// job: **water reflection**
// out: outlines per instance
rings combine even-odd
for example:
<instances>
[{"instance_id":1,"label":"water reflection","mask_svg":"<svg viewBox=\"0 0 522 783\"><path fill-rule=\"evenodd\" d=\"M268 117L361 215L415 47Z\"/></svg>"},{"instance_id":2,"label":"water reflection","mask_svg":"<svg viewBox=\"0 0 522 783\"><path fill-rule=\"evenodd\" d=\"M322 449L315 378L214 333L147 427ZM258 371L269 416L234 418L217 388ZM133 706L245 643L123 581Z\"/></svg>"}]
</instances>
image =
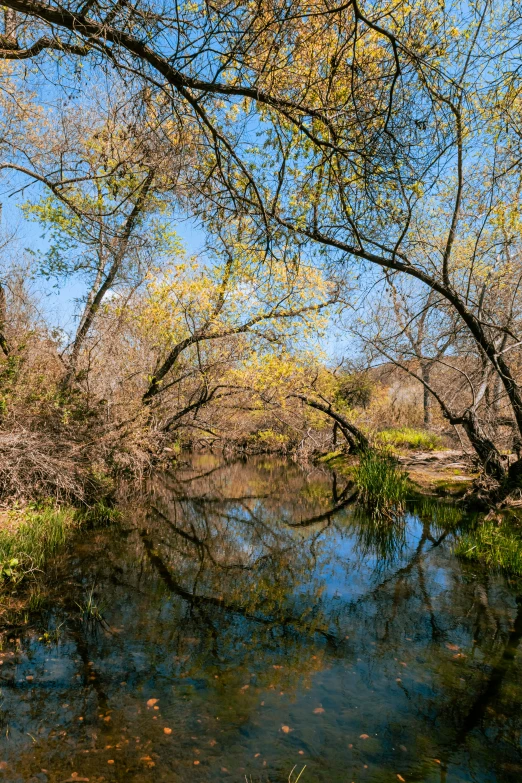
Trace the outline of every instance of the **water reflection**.
<instances>
[{"instance_id":1,"label":"water reflection","mask_svg":"<svg viewBox=\"0 0 522 783\"><path fill-rule=\"evenodd\" d=\"M7 780L210 781L284 781L294 766L308 765L300 781L519 780L522 769L521 659L522 607L517 585L455 560L451 552L452 533L463 523L457 510L424 502L402 521L377 526L350 506L352 487L337 476L273 460L258 459L231 465L207 456L156 478L148 489L147 502L130 501L126 526L82 536L65 560L58 561L46 587L53 604L34 620L33 630L9 629L1 670L2 773ZM104 624L80 609L91 592L104 618Z\"/></svg>"}]
</instances>

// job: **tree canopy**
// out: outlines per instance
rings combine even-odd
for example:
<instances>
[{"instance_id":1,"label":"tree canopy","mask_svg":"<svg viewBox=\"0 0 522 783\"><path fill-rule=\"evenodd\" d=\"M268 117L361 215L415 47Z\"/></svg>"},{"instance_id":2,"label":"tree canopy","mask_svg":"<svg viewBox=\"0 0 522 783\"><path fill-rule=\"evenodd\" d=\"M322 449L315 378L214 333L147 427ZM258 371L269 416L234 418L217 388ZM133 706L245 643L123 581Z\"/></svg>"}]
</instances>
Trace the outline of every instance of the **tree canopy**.
<instances>
[{"instance_id":1,"label":"tree canopy","mask_svg":"<svg viewBox=\"0 0 522 783\"><path fill-rule=\"evenodd\" d=\"M520 463L507 460L494 434L500 420L522 439L522 388L520 384L520 67L522 15L513 3L420 2L271 2L163 3L80 0L65 3L7 0L0 53L5 78L1 169L19 188L38 182L38 196L25 207L28 214L44 223L53 240L40 269L50 275L82 272L89 285L80 322L65 359L65 386L74 378L85 341L107 296L120 284L151 287L148 272L171 253L169 223L182 215L198 222L207 239L207 258L215 258L216 268L187 276L183 295L166 271L159 274L153 310L141 310L164 341L141 395L147 407L165 385L182 352L221 337L256 333L261 341L300 343L289 322L305 325L335 300L347 302L355 284L377 310L378 331L364 327L366 303L360 312L356 331L366 344L424 385L426 401L435 399L449 423L463 428L486 470L499 479L519 480ZM467 392L449 401L428 370L433 363L444 364L449 353L451 370L466 379ZM406 358L404 338L412 349Z\"/></svg>"}]
</instances>

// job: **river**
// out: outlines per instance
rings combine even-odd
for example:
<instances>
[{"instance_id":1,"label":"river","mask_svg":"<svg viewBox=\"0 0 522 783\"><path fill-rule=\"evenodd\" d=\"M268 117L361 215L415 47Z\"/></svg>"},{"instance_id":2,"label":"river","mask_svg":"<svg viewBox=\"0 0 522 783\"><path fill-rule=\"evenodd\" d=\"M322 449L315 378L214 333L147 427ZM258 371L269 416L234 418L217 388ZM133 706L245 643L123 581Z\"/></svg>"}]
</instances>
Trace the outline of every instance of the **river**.
<instances>
[{"instance_id":1,"label":"river","mask_svg":"<svg viewBox=\"0 0 522 783\"><path fill-rule=\"evenodd\" d=\"M304 469L286 460L258 457L234 463L209 455L188 459L178 469L156 476L141 496L128 492L122 501L125 518L121 524L82 533L51 566L41 607L33 607L29 624L11 629L0 655L0 782L116 781L277 783L345 783L399 781L521 781L522 773L522 584L458 559L451 553L456 533L466 521L457 509L427 500L415 504L403 520L377 524L347 502L350 492L341 476L316 468Z\"/></svg>"}]
</instances>

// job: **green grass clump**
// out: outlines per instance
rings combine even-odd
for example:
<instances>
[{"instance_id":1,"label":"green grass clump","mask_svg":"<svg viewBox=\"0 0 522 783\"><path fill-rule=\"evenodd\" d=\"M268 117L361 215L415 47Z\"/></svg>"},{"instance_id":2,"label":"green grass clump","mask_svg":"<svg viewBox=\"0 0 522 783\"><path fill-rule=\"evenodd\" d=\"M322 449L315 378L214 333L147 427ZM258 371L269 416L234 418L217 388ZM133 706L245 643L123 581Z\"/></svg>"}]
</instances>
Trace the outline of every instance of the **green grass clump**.
<instances>
[{"instance_id":1,"label":"green grass clump","mask_svg":"<svg viewBox=\"0 0 522 783\"><path fill-rule=\"evenodd\" d=\"M122 515L120 510L113 506L108 504L106 500L102 499L89 507L77 512L78 517L82 523L86 523L94 527L101 527L110 525L121 520Z\"/></svg>"},{"instance_id":2,"label":"green grass clump","mask_svg":"<svg viewBox=\"0 0 522 783\"><path fill-rule=\"evenodd\" d=\"M74 532L83 526L100 527L112 524L121 519L121 512L102 499L89 507L78 509L71 506L58 506L50 501L11 510L4 519L0 531L0 582L18 582L30 574L42 570L47 560L65 546Z\"/></svg>"},{"instance_id":3,"label":"green grass clump","mask_svg":"<svg viewBox=\"0 0 522 783\"><path fill-rule=\"evenodd\" d=\"M430 451L445 448L442 439L437 435L433 433L406 427L396 429L387 429L377 433L376 440L386 446L390 446L397 449L422 450Z\"/></svg>"},{"instance_id":4,"label":"green grass clump","mask_svg":"<svg viewBox=\"0 0 522 783\"><path fill-rule=\"evenodd\" d=\"M375 518L384 518L393 519L405 512L406 502L410 487L408 476L397 465L391 456L372 451L363 454L353 472L353 477L359 493L359 500Z\"/></svg>"},{"instance_id":5,"label":"green grass clump","mask_svg":"<svg viewBox=\"0 0 522 783\"><path fill-rule=\"evenodd\" d=\"M522 528L501 524L495 521L484 521L476 527L461 535L455 547L454 551L457 556L470 561L481 562L497 570L516 575L522 576Z\"/></svg>"},{"instance_id":6,"label":"green grass clump","mask_svg":"<svg viewBox=\"0 0 522 783\"><path fill-rule=\"evenodd\" d=\"M51 505L45 505L41 507L31 507L21 510L15 510L9 514L7 524L0 531L0 580L18 581L30 573L41 569L47 559L58 551L67 541L72 531L77 528L78 524L75 510L69 507L61 508Z\"/></svg>"}]
</instances>

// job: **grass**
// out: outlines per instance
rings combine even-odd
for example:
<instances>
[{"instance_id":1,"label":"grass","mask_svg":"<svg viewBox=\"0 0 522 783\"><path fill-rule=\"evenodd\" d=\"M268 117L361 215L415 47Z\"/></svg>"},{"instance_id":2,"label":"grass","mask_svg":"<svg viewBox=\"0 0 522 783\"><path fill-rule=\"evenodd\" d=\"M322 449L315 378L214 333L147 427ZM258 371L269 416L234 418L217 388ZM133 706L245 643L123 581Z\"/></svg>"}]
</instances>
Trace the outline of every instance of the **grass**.
<instances>
[{"instance_id":1,"label":"grass","mask_svg":"<svg viewBox=\"0 0 522 783\"><path fill-rule=\"evenodd\" d=\"M85 601L81 603L76 603L84 620L96 622L103 624L105 623L102 613L102 606L96 603L94 596L94 583Z\"/></svg>"},{"instance_id":2,"label":"grass","mask_svg":"<svg viewBox=\"0 0 522 783\"><path fill-rule=\"evenodd\" d=\"M461 535L454 549L454 553L459 557L469 561L480 562L497 570L515 575L522 576L522 530L520 526L513 526L509 524L500 524L496 521L485 520L474 528Z\"/></svg>"},{"instance_id":3,"label":"grass","mask_svg":"<svg viewBox=\"0 0 522 783\"><path fill-rule=\"evenodd\" d=\"M410 488L410 484L407 474L402 471L390 455L371 451L362 455L358 465L354 468L353 477L359 493L359 500L374 517L392 519L404 513Z\"/></svg>"},{"instance_id":4,"label":"grass","mask_svg":"<svg viewBox=\"0 0 522 783\"><path fill-rule=\"evenodd\" d=\"M107 504L103 499L88 508L80 509L69 506L58 506L50 501L13 509L3 516L0 529L0 583L5 582L17 583L34 572L42 571L47 560L65 547L74 532L83 526L98 527L112 524L120 519L122 513Z\"/></svg>"},{"instance_id":5,"label":"grass","mask_svg":"<svg viewBox=\"0 0 522 783\"><path fill-rule=\"evenodd\" d=\"M69 507L61 508L48 504L41 507L29 507L22 510L14 510L9 513L7 523L0 531L0 576L2 580L17 581L35 571L41 570L46 560L64 546L72 532L79 526L75 509Z\"/></svg>"},{"instance_id":6,"label":"grass","mask_svg":"<svg viewBox=\"0 0 522 783\"><path fill-rule=\"evenodd\" d=\"M61 639L62 635L62 628L65 622L63 622L53 628L49 628L43 632L42 636L39 637L39 641L45 642L47 644L53 644L58 645Z\"/></svg>"},{"instance_id":7,"label":"grass","mask_svg":"<svg viewBox=\"0 0 522 783\"><path fill-rule=\"evenodd\" d=\"M344 455L344 451L340 449L321 455L317 460L318 463L327 463L336 460L341 457L341 459Z\"/></svg>"},{"instance_id":8,"label":"grass","mask_svg":"<svg viewBox=\"0 0 522 783\"><path fill-rule=\"evenodd\" d=\"M436 480L433 482L434 488L438 495L444 496L449 495L456 497L463 496L470 489L470 481L460 480L455 480L451 478L442 478Z\"/></svg>"},{"instance_id":9,"label":"grass","mask_svg":"<svg viewBox=\"0 0 522 783\"><path fill-rule=\"evenodd\" d=\"M376 436L376 440L383 445L398 449L431 451L444 448L444 444L441 438L434 433L421 430L417 430L409 427L404 427L397 429L388 429L380 431Z\"/></svg>"},{"instance_id":10,"label":"grass","mask_svg":"<svg viewBox=\"0 0 522 783\"><path fill-rule=\"evenodd\" d=\"M77 513L83 523L87 524L93 527L101 527L110 525L121 520L121 511L112 505L109 505L105 499L102 499L93 505L78 512Z\"/></svg>"}]
</instances>

